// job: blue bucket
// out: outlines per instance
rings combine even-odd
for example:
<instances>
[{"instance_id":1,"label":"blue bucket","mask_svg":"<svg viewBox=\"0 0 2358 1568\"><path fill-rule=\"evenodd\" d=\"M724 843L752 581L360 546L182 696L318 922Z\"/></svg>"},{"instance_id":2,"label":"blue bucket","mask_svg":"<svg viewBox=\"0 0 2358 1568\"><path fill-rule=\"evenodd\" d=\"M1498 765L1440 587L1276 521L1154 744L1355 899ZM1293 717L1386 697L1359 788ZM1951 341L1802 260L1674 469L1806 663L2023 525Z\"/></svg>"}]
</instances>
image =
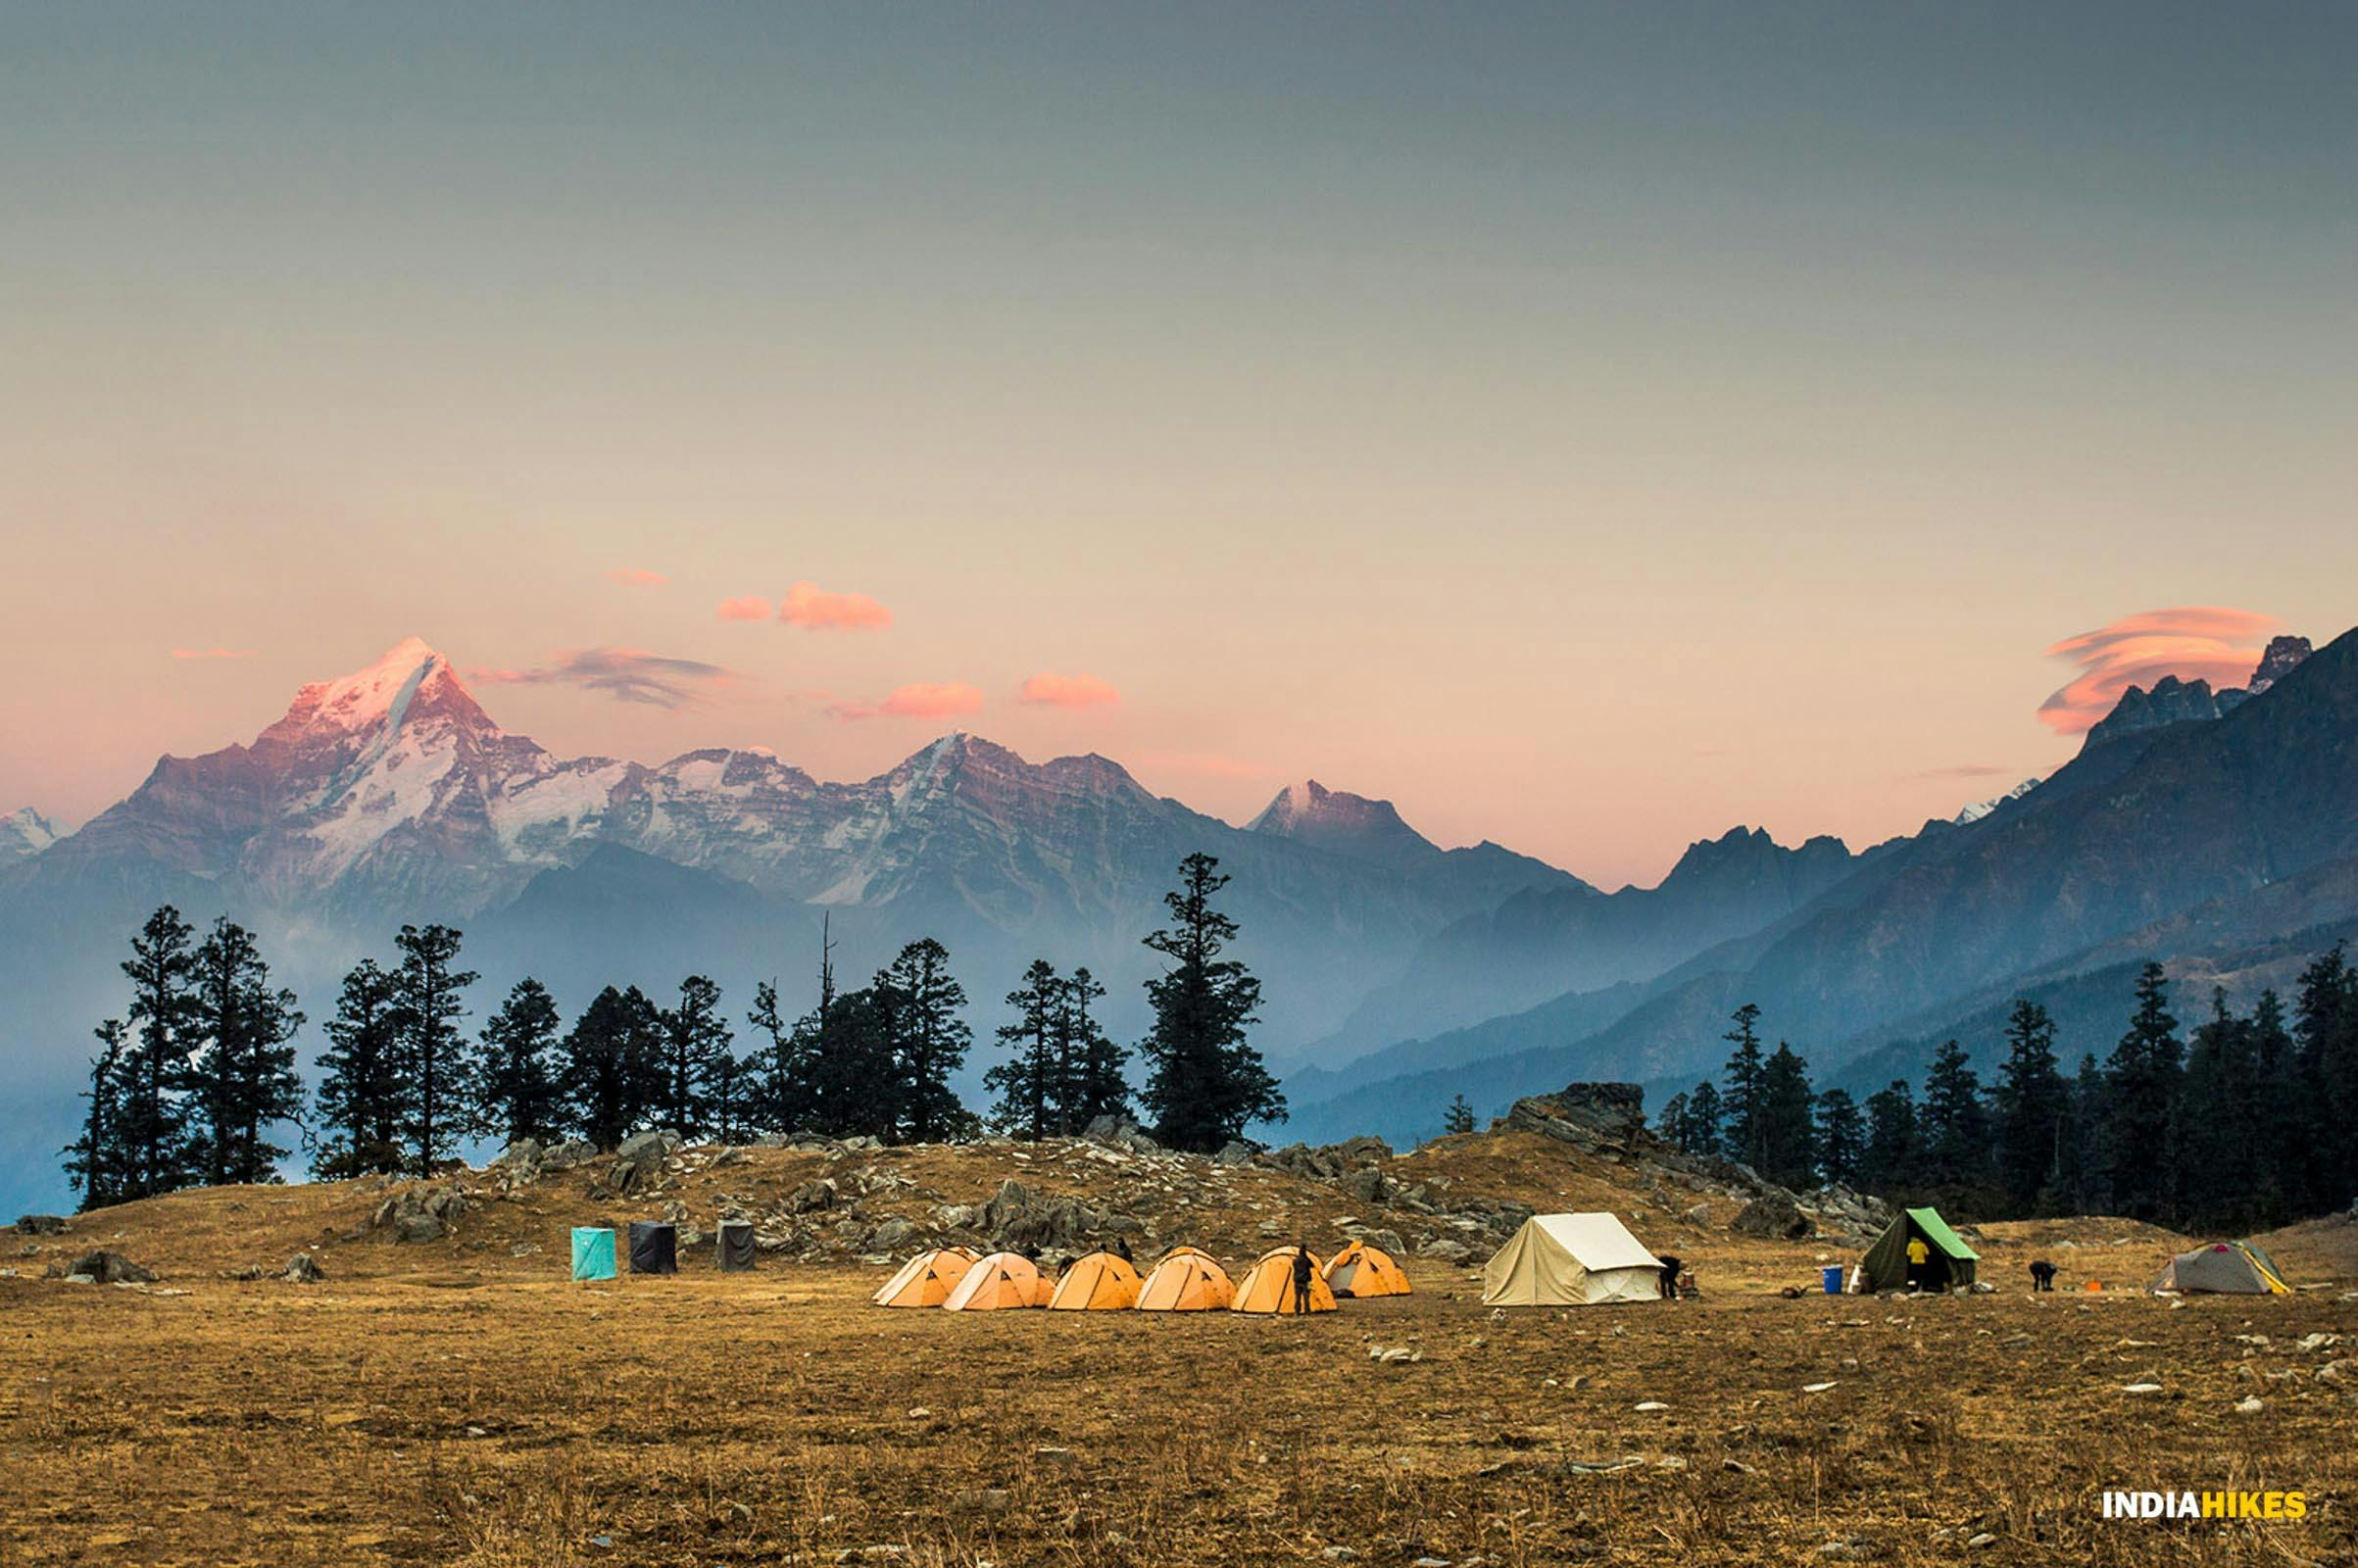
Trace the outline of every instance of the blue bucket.
<instances>
[{"instance_id":1,"label":"blue bucket","mask_svg":"<svg viewBox=\"0 0 2358 1568\"><path fill-rule=\"evenodd\" d=\"M1823 1285L1824 1293L1831 1296L1842 1295L1842 1282L1844 1270L1840 1266L1827 1266L1822 1269Z\"/></svg>"}]
</instances>

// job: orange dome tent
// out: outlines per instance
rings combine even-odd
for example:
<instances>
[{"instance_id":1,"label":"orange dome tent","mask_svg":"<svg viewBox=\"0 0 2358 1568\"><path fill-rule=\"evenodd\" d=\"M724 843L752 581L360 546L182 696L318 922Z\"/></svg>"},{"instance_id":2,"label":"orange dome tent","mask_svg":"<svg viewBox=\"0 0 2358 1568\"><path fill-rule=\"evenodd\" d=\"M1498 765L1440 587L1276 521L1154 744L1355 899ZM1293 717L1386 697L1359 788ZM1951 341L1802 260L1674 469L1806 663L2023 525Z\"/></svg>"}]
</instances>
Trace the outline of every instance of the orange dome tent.
<instances>
[{"instance_id":1,"label":"orange dome tent","mask_svg":"<svg viewBox=\"0 0 2358 1568\"><path fill-rule=\"evenodd\" d=\"M878 1290L872 1298L875 1305L897 1307L940 1307L976 1260L973 1253L962 1247L953 1247L920 1253L910 1259L887 1284Z\"/></svg>"},{"instance_id":2,"label":"orange dome tent","mask_svg":"<svg viewBox=\"0 0 2358 1568\"><path fill-rule=\"evenodd\" d=\"M1307 1255L1311 1266L1308 1296L1310 1313L1337 1310L1335 1296L1319 1270L1318 1258L1299 1247L1287 1246L1262 1253L1238 1287L1232 1308L1240 1312L1291 1314L1295 1309L1293 1274L1294 1258L1299 1254Z\"/></svg>"},{"instance_id":3,"label":"orange dome tent","mask_svg":"<svg viewBox=\"0 0 2358 1568\"><path fill-rule=\"evenodd\" d=\"M1411 1287L1403 1271L1391 1254L1355 1240L1325 1265L1324 1279L1337 1298L1367 1298L1377 1297L1411 1294Z\"/></svg>"},{"instance_id":4,"label":"orange dome tent","mask_svg":"<svg viewBox=\"0 0 2358 1568\"><path fill-rule=\"evenodd\" d=\"M1048 1307L1058 1310L1115 1310L1132 1308L1138 1299L1142 1282L1131 1262L1114 1253L1099 1250L1075 1260L1056 1283Z\"/></svg>"},{"instance_id":5,"label":"orange dome tent","mask_svg":"<svg viewBox=\"0 0 2358 1568\"><path fill-rule=\"evenodd\" d=\"M1028 1258L1013 1252L995 1252L973 1263L944 1303L946 1310L979 1310L1043 1307L1048 1302L1051 1287Z\"/></svg>"},{"instance_id":6,"label":"orange dome tent","mask_svg":"<svg viewBox=\"0 0 2358 1568\"><path fill-rule=\"evenodd\" d=\"M1182 1246L1167 1252L1142 1284L1136 1304L1138 1310L1154 1311L1221 1310L1229 1306L1236 1293L1232 1282L1220 1263L1199 1249Z\"/></svg>"}]
</instances>

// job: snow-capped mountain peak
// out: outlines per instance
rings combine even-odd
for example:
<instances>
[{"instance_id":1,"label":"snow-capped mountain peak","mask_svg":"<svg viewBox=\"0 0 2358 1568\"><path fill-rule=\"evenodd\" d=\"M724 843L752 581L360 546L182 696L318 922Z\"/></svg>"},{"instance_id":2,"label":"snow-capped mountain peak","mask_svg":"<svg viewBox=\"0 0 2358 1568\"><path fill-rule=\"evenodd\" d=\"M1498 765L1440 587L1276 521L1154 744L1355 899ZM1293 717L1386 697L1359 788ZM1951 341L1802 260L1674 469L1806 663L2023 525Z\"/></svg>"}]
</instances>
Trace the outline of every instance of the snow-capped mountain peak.
<instances>
[{"instance_id":1,"label":"snow-capped mountain peak","mask_svg":"<svg viewBox=\"0 0 2358 1568\"><path fill-rule=\"evenodd\" d=\"M0 816L0 866L37 855L56 842L62 835L58 827L31 807L25 807Z\"/></svg>"},{"instance_id":2,"label":"snow-capped mountain peak","mask_svg":"<svg viewBox=\"0 0 2358 1568\"><path fill-rule=\"evenodd\" d=\"M417 637L401 641L368 666L333 680L308 684L299 690L285 716L263 733L262 742L294 745L310 740L390 735L414 713L438 712L467 728L481 731L497 730L445 659Z\"/></svg>"}]
</instances>

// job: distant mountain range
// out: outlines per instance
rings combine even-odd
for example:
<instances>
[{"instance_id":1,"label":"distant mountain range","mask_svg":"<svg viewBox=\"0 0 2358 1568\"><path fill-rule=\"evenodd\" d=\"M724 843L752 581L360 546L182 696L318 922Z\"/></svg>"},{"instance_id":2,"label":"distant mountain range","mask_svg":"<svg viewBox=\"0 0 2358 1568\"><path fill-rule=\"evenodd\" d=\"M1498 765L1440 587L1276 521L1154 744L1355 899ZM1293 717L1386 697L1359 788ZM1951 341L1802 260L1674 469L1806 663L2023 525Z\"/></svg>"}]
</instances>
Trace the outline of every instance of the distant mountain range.
<instances>
[{"instance_id":1,"label":"distant mountain range","mask_svg":"<svg viewBox=\"0 0 2358 1568\"><path fill-rule=\"evenodd\" d=\"M1937 1042L2022 990L2153 957L2175 959L2187 974L2215 975L2221 956L2264 950L2299 935L2319 949L2358 921L2358 632L2309 656L2299 639L2279 639L2253 685L2225 702L2184 700L2195 683L2165 682L2177 697L2130 689L2074 760L2042 783L1962 822L1929 822L1918 835L1875 848L1790 912L1689 957L1644 984L1570 991L1517 1013L1399 1046L1322 1078L1298 1078L1295 1133L1314 1138L1344 1129L1429 1133L1437 1105L1461 1091L1485 1108L1576 1077L1622 1077L1667 1085L1716 1071L1727 1014L1745 1001L1760 1004L1771 1038L1789 1037L1822 1069L1836 1069L1900 1036ZM2110 1050L2109 1034L2063 1041L2066 1051Z\"/></svg>"},{"instance_id":2,"label":"distant mountain range","mask_svg":"<svg viewBox=\"0 0 2358 1568\"><path fill-rule=\"evenodd\" d=\"M1299 1115L1285 1135L1426 1134L1460 1090L1486 1111L1579 1076L1670 1079L1715 1066L1725 1012L1749 999L1825 1069L1985 1011L2014 984L2061 986L2144 954L2222 954L2358 915L2358 646L2346 636L2322 651L2280 638L2247 688L2216 693L2199 681L2131 688L2069 766L1861 854L1829 837L1787 848L1746 827L1694 845L1657 887L1604 893L1563 870L1490 843L1446 851L1413 830L1389 803L1302 781L1241 828L1148 792L1114 761L1089 755L1034 763L974 735L948 734L872 780L825 783L760 749L695 751L657 765L600 758L563 759L495 723L446 659L411 640L362 671L306 687L251 743L159 763L129 797L70 833L26 808L0 822L0 1068L21 1094L0 1115L0 1207L18 1191L57 1200L52 1151L68 1137L89 1025L122 1005L115 966L130 928L159 901L246 920L318 1019L342 970L407 922L445 919L467 928L478 1017L516 977L536 973L572 1008L609 981L667 991L691 971L719 978L739 1013L755 979L778 977L791 1004L807 1004L825 919L842 972L858 978L919 934L948 943L984 1041L1023 962L1089 963L1110 987L1108 1025L1133 1037L1161 896L1183 855L1204 849L1235 878L1224 898L1269 999L1259 1041L1284 1069Z\"/></svg>"}]
</instances>

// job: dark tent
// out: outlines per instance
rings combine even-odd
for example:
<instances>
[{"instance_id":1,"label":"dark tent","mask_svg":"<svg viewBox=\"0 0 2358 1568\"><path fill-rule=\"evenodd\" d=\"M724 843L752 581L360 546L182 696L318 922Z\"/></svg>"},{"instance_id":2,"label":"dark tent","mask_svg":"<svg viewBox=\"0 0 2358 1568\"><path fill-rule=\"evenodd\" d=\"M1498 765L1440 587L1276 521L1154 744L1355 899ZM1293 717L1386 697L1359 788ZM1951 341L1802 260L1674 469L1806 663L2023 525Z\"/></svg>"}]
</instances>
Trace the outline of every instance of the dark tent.
<instances>
[{"instance_id":1,"label":"dark tent","mask_svg":"<svg viewBox=\"0 0 2358 1568\"><path fill-rule=\"evenodd\" d=\"M756 1253L755 1228L751 1222L740 1220L723 1220L717 1230L715 1258L716 1266L723 1272L746 1271L754 1268Z\"/></svg>"},{"instance_id":2,"label":"dark tent","mask_svg":"<svg viewBox=\"0 0 2358 1568\"><path fill-rule=\"evenodd\" d=\"M631 1222L629 1230L629 1267L633 1274L671 1274L677 1272L676 1250L676 1226L669 1222Z\"/></svg>"},{"instance_id":3,"label":"dark tent","mask_svg":"<svg viewBox=\"0 0 2358 1568\"><path fill-rule=\"evenodd\" d=\"M1909 1284L1908 1244L1919 1239L1927 1245L1928 1254L1923 1281L1925 1289L1941 1290L1974 1284L1978 1255L1950 1228L1934 1207L1906 1208L1865 1254L1860 1265L1863 1291L1905 1290Z\"/></svg>"}]
</instances>

